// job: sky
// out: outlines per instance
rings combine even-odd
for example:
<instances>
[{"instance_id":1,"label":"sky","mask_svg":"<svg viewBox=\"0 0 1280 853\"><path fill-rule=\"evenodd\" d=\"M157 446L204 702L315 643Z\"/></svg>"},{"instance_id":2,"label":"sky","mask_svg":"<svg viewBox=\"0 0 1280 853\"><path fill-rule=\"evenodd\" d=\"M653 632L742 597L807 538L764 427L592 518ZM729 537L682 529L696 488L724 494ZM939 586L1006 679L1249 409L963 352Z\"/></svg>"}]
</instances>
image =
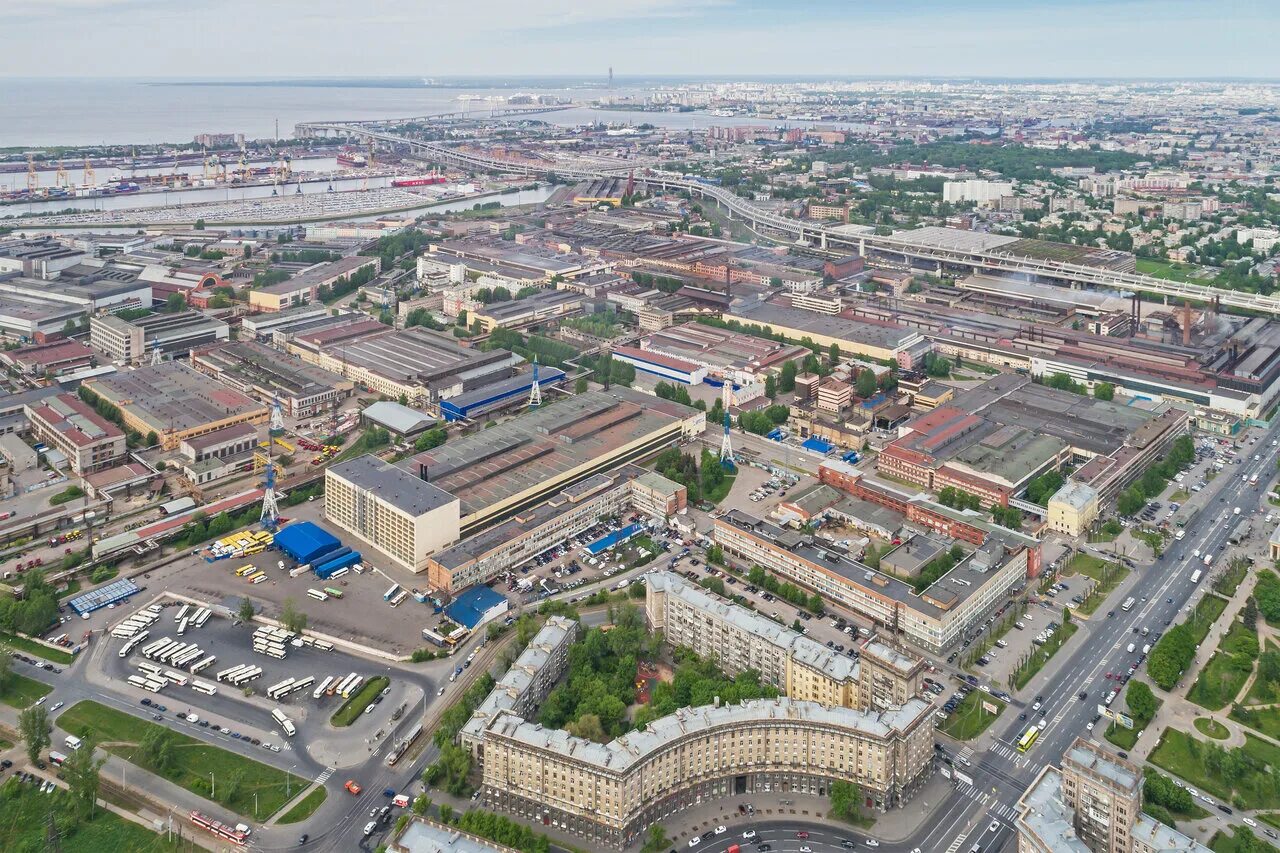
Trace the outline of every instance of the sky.
<instances>
[{"instance_id":1,"label":"sky","mask_svg":"<svg viewBox=\"0 0 1280 853\"><path fill-rule=\"evenodd\" d=\"M660 74L747 78L766 75L859 76L1118 77L1280 77L1280 0L795 0L313 0L0 0L0 77L129 77L229 79L241 77L605 75L611 65L619 78Z\"/></svg>"}]
</instances>

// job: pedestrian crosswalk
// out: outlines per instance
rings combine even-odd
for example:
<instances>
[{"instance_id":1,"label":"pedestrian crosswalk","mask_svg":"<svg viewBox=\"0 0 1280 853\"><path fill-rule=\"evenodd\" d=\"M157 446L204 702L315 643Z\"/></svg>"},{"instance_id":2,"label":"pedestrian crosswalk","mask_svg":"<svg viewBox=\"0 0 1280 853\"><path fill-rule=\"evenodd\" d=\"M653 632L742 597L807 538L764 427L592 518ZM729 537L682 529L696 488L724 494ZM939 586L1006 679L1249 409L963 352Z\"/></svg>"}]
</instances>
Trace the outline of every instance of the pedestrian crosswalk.
<instances>
[{"instance_id":1,"label":"pedestrian crosswalk","mask_svg":"<svg viewBox=\"0 0 1280 853\"><path fill-rule=\"evenodd\" d=\"M947 848L946 853L956 853L956 852L968 837L968 831L957 836L950 846Z\"/></svg>"},{"instance_id":2,"label":"pedestrian crosswalk","mask_svg":"<svg viewBox=\"0 0 1280 853\"><path fill-rule=\"evenodd\" d=\"M336 771L336 768L331 767L327 767L314 779L314 784L321 785L325 783Z\"/></svg>"},{"instance_id":3,"label":"pedestrian crosswalk","mask_svg":"<svg viewBox=\"0 0 1280 853\"><path fill-rule=\"evenodd\" d=\"M994 742L989 748L989 752L1002 758L1012 763L1017 767L1024 767L1030 764L1030 759L1025 755L1019 753L1005 744L998 742Z\"/></svg>"},{"instance_id":4,"label":"pedestrian crosswalk","mask_svg":"<svg viewBox=\"0 0 1280 853\"><path fill-rule=\"evenodd\" d=\"M957 758L964 762L969 761L974 752L973 747L965 745L957 754Z\"/></svg>"},{"instance_id":5,"label":"pedestrian crosswalk","mask_svg":"<svg viewBox=\"0 0 1280 853\"><path fill-rule=\"evenodd\" d=\"M997 801L989 791L983 791L970 784L961 782L955 787L962 795L980 803L985 807L989 809L991 813L1007 822L1013 822L1017 815L1016 810L1008 804Z\"/></svg>"}]
</instances>

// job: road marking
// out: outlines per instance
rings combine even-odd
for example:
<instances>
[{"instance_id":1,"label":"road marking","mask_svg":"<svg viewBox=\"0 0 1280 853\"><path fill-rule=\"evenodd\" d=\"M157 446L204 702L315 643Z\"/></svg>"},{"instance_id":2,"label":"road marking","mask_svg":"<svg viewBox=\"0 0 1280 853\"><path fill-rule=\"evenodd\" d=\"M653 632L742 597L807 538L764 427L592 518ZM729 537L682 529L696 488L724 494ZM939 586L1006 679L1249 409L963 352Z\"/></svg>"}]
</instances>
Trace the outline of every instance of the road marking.
<instances>
[{"instance_id":1,"label":"road marking","mask_svg":"<svg viewBox=\"0 0 1280 853\"><path fill-rule=\"evenodd\" d=\"M947 848L946 853L955 853L963 844L967 838L969 833L966 831L955 838L951 845Z\"/></svg>"},{"instance_id":2,"label":"road marking","mask_svg":"<svg viewBox=\"0 0 1280 853\"><path fill-rule=\"evenodd\" d=\"M336 771L336 768L331 767L327 767L314 779L313 784L323 785Z\"/></svg>"}]
</instances>

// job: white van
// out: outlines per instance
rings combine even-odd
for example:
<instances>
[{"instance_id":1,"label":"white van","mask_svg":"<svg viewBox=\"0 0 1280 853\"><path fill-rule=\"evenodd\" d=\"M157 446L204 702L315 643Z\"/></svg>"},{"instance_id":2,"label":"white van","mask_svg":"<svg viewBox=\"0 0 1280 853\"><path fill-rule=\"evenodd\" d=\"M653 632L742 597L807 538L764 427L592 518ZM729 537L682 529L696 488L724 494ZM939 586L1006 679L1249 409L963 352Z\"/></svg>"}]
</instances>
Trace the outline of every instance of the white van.
<instances>
[{"instance_id":1,"label":"white van","mask_svg":"<svg viewBox=\"0 0 1280 853\"><path fill-rule=\"evenodd\" d=\"M1135 644L1131 643L1129 643L1127 647L1127 652L1132 654L1135 650Z\"/></svg>"},{"instance_id":2,"label":"white van","mask_svg":"<svg viewBox=\"0 0 1280 853\"><path fill-rule=\"evenodd\" d=\"M68 735L65 739L65 744L69 749L74 750L78 749L82 743L81 739L72 735Z\"/></svg>"},{"instance_id":3,"label":"white van","mask_svg":"<svg viewBox=\"0 0 1280 853\"><path fill-rule=\"evenodd\" d=\"M1145 655L1149 654L1151 648L1151 644L1144 644L1142 648L1142 654Z\"/></svg>"}]
</instances>

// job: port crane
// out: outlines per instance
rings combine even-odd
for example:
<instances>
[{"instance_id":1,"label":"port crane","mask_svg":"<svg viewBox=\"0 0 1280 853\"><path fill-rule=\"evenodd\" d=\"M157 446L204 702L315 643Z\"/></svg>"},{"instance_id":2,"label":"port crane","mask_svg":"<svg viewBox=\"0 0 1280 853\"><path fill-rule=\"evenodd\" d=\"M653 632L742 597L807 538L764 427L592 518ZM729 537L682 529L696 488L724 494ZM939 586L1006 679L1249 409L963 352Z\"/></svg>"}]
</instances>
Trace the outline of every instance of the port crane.
<instances>
[{"instance_id":1,"label":"port crane","mask_svg":"<svg viewBox=\"0 0 1280 853\"><path fill-rule=\"evenodd\" d=\"M55 181L55 185L59 187L71 188L71 184L69 176L61 159L58 163L58 167Z\"/></svg>"},{"instance_id":2,"label":"port crane","mask_svg":"<svg viewBox=\"0 0 1280 853\"><path fill-rule=\"evenodd\" d=\"M39 184L39 178L35 166L33 155L28 154L27 185L28 193L34 195L38 188Z\"/></svg>"},{"instance_id":3,"label":"port crane","mask_svg":"<svg viewBox=\"0 0 1280 853\"><path fill-rule=\"evenodd\" d=\"M86 156L84 159L83 170L84 188L90 188L96 185L95 171L92 166L90 159Z\"/></svg>"}]
</instances>

